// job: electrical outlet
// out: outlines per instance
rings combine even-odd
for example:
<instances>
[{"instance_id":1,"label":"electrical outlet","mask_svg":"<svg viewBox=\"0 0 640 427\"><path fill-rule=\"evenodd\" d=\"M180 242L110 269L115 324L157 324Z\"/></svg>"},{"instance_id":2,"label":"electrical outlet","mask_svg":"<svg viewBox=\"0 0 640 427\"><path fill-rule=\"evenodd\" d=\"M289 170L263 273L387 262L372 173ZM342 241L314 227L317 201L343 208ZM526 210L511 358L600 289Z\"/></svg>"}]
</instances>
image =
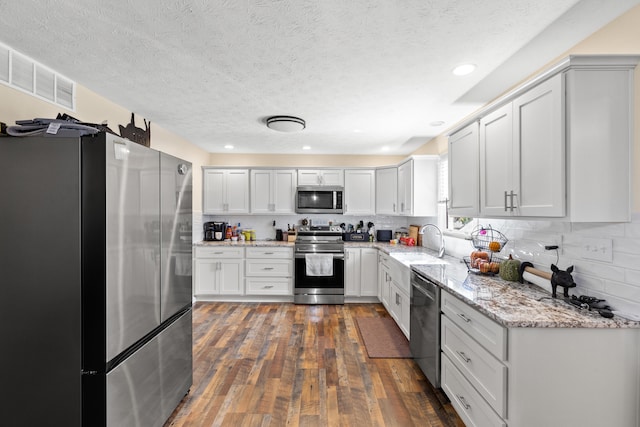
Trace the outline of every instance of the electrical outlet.
<instances>
[{"instance_id":1,"label":"electrical outlet","mask_svg":"<svg viewBox=\"0 0 640 427\"><path fill-rule=\"evenodd\" d=\"M582 238L582 251L581 256L585 259L595 260L608 262L612 262L613 258L612 247L612 239L590 238Z\"/></svg>"}]
</instances>

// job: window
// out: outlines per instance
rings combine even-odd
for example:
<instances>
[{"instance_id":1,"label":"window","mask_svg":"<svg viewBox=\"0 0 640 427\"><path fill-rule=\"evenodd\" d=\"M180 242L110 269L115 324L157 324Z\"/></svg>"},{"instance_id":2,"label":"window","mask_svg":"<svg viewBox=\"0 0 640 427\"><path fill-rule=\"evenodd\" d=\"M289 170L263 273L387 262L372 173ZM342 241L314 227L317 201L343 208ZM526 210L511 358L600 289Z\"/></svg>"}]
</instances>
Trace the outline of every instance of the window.
<instances>
[{"instance_id":1,"label":"window","mask_svg":"<svg viewBox=\"0 0 640 427\"><path fill-rule=\"evenodd\" d=\"M448 154L443 154L440 158L438 172L438 225L441 229L458 230L471 221L474 218L466 217L460 217L450 216L448 210Z\"/></svg>"}]
</instances>

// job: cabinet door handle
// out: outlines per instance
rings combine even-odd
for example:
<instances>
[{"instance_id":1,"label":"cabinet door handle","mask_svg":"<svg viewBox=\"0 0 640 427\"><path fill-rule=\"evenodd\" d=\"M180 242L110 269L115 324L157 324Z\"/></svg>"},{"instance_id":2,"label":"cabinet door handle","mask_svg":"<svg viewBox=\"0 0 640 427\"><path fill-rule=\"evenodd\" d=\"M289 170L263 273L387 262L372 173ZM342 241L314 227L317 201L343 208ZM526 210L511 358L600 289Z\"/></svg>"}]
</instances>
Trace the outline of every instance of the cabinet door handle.
<instances>
[{"instance_id":1,"label":"cabinet door handle","mask_svg":"<svg viewBox=\"0 0 640 427\"><path fill-rule=\"evenodd\" d=\"M471 361L471 360L465 353L460 351L456 351L456 352L466 363L470 363Z\"/></svg>"},{"instance_id":2,"label":"cabinet door handle","mask_svg":"<svg viewBox=\"0 0 640 427\"><path fill-rule=\"evenodd\" d=\"M401 204L401 212L404 212L405 207L403 206L405 205L403 201Z\"/></svg>"},{"instance_id":3,"label":"cabinet door handle","mask_svg":"<svg viewBox=\"0 0 640 427\"><path fill-rule=\"evenodd\" d=\"M396 203L393 203L393 211L395 214L396 210Z\"/></svg>"},{"instance_id":4,"label":"cabinet door handle","mask_svg":"<svg viewBox=\"0 0 640 427\"><path fill-rule=\"evenodd\" d=\"M463 314L459 313L457 315L461 318L467 323L471 322L471 319L470 319Z\"/></svg>"},{"instance_id":5,"label":"cabinet door handle","mask_svg":"<svg viewBox=\"0 0 640 427\"><path fill-rule=\"evenodd\" d=\"M508 193L505 189L504 194L504 211L507 212L508 210L507 201L508 197Z\"/></svg>"},{"instance_id":6,"label":"cabinet door handle","mask_svg":"<svg viewBox=\"0 0 640 427\"><path fill-rule=\"evenodd\" d=\"M222 263L218 262L216 264L216 270L221 270L221 264Z\"/></svg>"},{"instance_id":7,"label":"cabinet door handle","mask_svg":"<svg viewBox=\"0 0 640 427\"><path fill-rule=\"evenodd\" d=\"M457 395L456 396L461 404L464 408L464 409L469 410L471 407L466 401L463 396Z\"/></svg>"},{"instance_id":8,"label":"cabinet door handle","mask_svg":"<svg viewBox=\"0 0 640 427\"><path fill-rule=\"evenodd\" d=\"M510 208L511 212L513 212L515 208L514 203L514 196L517 196L517 194L512 191L514 190L511 190L510 193Z\"/></svg>"},{"instance_id":9,"label":"cabinet door handle","mask_svg":"<svg viewBox=\"0 0 640 427\"><path fill-rule=\"evenodd\" d=\"M396 299L395 297L396 301L396 305L400 305L400 296L397 292L395 295Z\"/></svg>"}]
</instances>

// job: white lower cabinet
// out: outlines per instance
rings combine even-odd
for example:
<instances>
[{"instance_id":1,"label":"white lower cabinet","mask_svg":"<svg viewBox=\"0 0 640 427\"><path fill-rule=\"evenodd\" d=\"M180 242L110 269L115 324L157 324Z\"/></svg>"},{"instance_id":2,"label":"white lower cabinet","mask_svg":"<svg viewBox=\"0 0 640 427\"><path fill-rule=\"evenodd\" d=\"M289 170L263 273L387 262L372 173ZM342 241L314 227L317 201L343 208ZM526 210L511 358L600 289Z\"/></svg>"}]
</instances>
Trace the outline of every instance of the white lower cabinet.
<instances>
[{"instance_id":1,"label":"white lower cabinet","mask_svg":"<svg viewBox=\"0 0 640 427\"><path fill-rule=\"evenodd\" d=\"M244 248L225 248L203 247L195 247L195 269L194 273L195 289L195 295L243 295L244 291Z\"/></svg>"},{"instance_id":2,"label":"white lower cabinet","mask_svg":"<svg viewBox=\"0 0 640 427\"><path fill-rule=\"evenodd\" d=\"M497 416L490 406L465 378L463 374L458 370L446 354L442 354L441 377L442 388L449 397L458 414L467 427L476 426L480 427L491 426L497 426L506 427L507 425L501 418Z\"/></svg>"},{"instance_id":3,"label":"white lower cabinet","mask_svg":"<svg viewBox=\"0 0 640 427\"><path fill-rule=\"evenodd\" d=\"M389 262L389 256L383 252L379 252L378 257L378 298L387 310L390 311L389 306L390 287L391 281L391 276L388 264Z\"/></svg>"},{"instance_id":4,"label":"white lower cabinet","mask_svg":"<svg viewBox=\"0 0 640 427\"><path fill-rule=\"evenodd\" d=\"M378 298L408 339L410 335L410 269L403 264L393 259L387 254L379 251L378 258Z\"/></svg>"},{"instance_id":5,"label":"white lower cabinet","mask_svg":"<svg viewBox=\"0 0 640 427\"><path fill-rule=\"evenodd\" d=\"M637 361L640 344L639 330L632 328L505 328L444 290L441 295L442 301L441 348L442 352L441 379L442 387L456 410L467 426L497 426L524 427L557 426L570 427L603 425L637 427L640 395L637 385L640 368Z\"/></svg>"},{"instance_id":6,"label":"white lower cabinet","mask_svg":"<svg viewBox=\"0 0 640 427\"><path fill-rule=\"evenodd\" d=\"M408 340L410 336L410 297L398 283L392 280L390 287L390 292L389 309L390 313Z\"/></svg>"},{"instance_id":7,"label":"white lower cabinet","mask_svg":"<svg viewBox=\"0 0 640 427\"><path fill-rule=\"evenodd\" d=\"M377 265L378 257L378 250L374 248L345 248L345 296L352 297L374 297L378 296L378 269Z\"/></svg>"},{"instance_id":8,"label":"white lower cabinet","mask_svg":"<svg viewBox=\"0 0 640 427\"><path fill-rule=\"evenodd\" d=\"M264 295L289 296L293 294L293 252L292 248L286 247L250 247L246 249L246 282L245 291L246 295Z\"/></svg>"}]
</instances>

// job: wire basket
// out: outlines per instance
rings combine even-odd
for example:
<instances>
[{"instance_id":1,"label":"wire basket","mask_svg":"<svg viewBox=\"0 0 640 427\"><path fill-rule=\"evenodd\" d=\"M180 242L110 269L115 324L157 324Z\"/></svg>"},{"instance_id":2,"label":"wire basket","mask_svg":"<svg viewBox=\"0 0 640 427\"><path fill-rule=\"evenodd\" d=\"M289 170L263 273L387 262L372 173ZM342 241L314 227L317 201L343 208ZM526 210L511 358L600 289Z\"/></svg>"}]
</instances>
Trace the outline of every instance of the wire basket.
<instances>
[{"instance_id":1,"label":"wire basket","mask_svg":"<svg viewBox=\"0 0 640 427\"><path fill-rule=\"evenodd\" d=\"M499 267L503 260L496 256L495 258L491 252L489 260L482 260L483 267L478 264L477 266L472 266L471 258L467 256L463 256L463 260L467 267L467 269L470 273L488 275L494 275L499 273Z\"/></svg>"},{"instance_id":2,"label":"wire basket","mask_svg":"<svg viewBox=\"0 0 640 427\"><path fill-rule=\"evenodd\" d=\"M499 231L494 229L490 225L487 227L479 226L474 229L471 234L472 243L475 248L480 250L492 252L500 252L509 240Z\"/></svg>"}]
</instances>

